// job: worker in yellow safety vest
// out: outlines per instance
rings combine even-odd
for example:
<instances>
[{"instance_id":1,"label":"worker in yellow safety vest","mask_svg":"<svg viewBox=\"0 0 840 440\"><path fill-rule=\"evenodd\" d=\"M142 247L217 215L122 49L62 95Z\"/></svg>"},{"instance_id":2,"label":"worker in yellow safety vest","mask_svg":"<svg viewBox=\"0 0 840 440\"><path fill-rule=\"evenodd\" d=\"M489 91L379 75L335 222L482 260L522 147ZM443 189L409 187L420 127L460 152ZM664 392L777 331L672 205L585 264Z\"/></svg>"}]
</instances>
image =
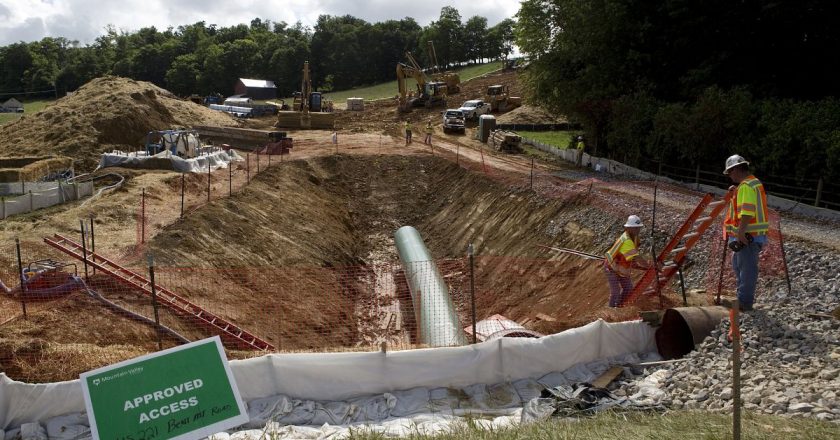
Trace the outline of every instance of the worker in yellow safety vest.
<instances>
[{"instance_id":1,"label":"worker in yellow safety vest","mask_svg":"<svg viewBox=\"0 0 840 440\"><path fill-rule=\"evenodd\" d=\"M763 185L749 170L749 163L741 155L731 155L726 161L724 173L735 184L728 189L735 192L730 199L730 204L724 222L724 232L729 248L733 250L732 267L735 274L739 304L742 311L750 311L753 307L758 274L759 254L766 243L769 224L766 196Z\"/></svg>"},{"instance_id":2,"label":"worker in yellow safety vest","mask_svg":"<svg viewBox=\"0 0 840 440\"><path fill-rule=\"evenodd\" d=\"M578 136L577 138L576 151L576 158L575 162L576 166L581 166L582 164L582 157L585 147L583 136Z\"/></svg>"},{"instance_id":3,"label":"worker in yellow safety vest","mask_svg":"<svg viewBox=\"0 0 840 440\"><path fill-rule=\"evenodd\" d=\"M633 283L630 274L631 268L646 269L650 266L649 261L639 254L639 234L643 226L641 219L635 215L630 215L624 225L624 231L605 255L604 268L610 287L609 307L619 307L622 301L629 295L633 288Z\"/></svg>"},{"instance_id":4,"label":"worker in yellow safety vest","mask_svg":"<svg viewBox=\"0 0 840 440\"><path fill-rule=\"evenodd\" d=\"M432 120L430 117L425 128L425 133L424 144L432 145L431 144L431 140L433 132Z\"/></svg>"},{"instance_id":5,"label":"worker in yellow safety vest","mask_svg":"<svg viewBox=\"0 0 840 440\"><path fill-rule=\"evenodd\" d=\"M412 140L412 128L410 123L410 119L406 119L404 124L405 134L406 145L410 144Z\"/></svg>"}]
</instances>

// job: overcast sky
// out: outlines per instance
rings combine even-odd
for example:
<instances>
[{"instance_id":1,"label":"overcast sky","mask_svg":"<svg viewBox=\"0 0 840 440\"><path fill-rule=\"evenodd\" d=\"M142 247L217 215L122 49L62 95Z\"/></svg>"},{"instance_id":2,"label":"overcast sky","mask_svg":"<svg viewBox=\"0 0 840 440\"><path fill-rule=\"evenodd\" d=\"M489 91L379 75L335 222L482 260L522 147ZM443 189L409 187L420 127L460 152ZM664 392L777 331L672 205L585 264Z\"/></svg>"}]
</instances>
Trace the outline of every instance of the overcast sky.
<instances>
[{"instance_id":1,"label":"overcast sky","mask_svg":"<svg viewBox=\"0 0 840 440\"><path fill-rule=\"evenodd\" d=\"M312 27L320 14L339 15L349 14L373 22L411 17L423 26L438 18L441 7L449 5L458 8L464 21L474 15L485 16L491 26L505 18L513 16L519 9L519 0L489 0L452 2L431 0L178 0L0 0L0 46L20 41L30 42L39 40L46 36L62 37L88 44L104 32L104 27L109 24L126 31L134 31L140 28L154 26L159 30L200 21L225 26L250 22L254 17L292 24L298 21Z\"/></svg>"}]
</instances>

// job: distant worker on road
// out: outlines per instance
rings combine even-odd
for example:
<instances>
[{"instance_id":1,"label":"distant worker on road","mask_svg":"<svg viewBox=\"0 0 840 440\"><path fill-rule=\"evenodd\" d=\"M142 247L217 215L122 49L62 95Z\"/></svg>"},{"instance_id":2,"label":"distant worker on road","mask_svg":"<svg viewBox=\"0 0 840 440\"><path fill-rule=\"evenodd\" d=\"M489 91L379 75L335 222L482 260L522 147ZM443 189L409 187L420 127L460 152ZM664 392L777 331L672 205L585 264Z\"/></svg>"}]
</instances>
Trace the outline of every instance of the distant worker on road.
<instances>
[{"instance_id":1,"label":"distant worker on road","mask_svg":"<svg viewBox=\"0 0 840 440\"><path fill-rule=\"evenodd\" d=\"M735 154L726 159L724 172L736 186L730 186L729 191L736 191L732 198L724 222L724 231L728 246L734 251L732 266L737 284L737 296L741 311L749 311L753 309L754 299L759 270L759 254L766 243L769 226L768 212L765 191L761 182L749 172L749 163L742 156Z\"/></svg>"},{"instance_id":2,"label":"distant worker on road","mask_svg":"<svg viewBox=\"0 0 840 440\"><path fill-rule=\"evenodd\" d=\"M625 298L629 295L633 288L633 283L631 277L631 268L646 269L651 266L646 259L639 254L639 233L643 226L641 219L635 215L630 215L624 225L624 231L605 255L604 268L610 287L609 307L618 307Z\"/></svg>"},{"instance_id":3,"label":"distant worker on road","mask_svg":"<svg viewBox=\"0 0 840 440\"><path fill-rule=\"evenodd\" d=\"M575 165L579 167L582 165L582 157L585 147L583 136L578 136L576 146L576 156Z\"/></svg>"},{"instance_id":4,"label":"distant worker on road","mask_svg":"<svg viewBox=\"0 0 840 440\"><path fill-rule=\"evenodd\" d=\"M433 131L432 120L430 117L425 128L425 133L424 144L432 145L432 140L431 142Z\"/></svg>"},{"instance_id":5,"label":"distant worker on road","mask_svg":"<svg viewBox=\"0 0 840 440\"><path fill-rule=\"evenodd\" d=\"M404 124L406 145L410 144L412 140L412 128L410 123L410 119L406 119Z\"/></svg>"}]
</instances>

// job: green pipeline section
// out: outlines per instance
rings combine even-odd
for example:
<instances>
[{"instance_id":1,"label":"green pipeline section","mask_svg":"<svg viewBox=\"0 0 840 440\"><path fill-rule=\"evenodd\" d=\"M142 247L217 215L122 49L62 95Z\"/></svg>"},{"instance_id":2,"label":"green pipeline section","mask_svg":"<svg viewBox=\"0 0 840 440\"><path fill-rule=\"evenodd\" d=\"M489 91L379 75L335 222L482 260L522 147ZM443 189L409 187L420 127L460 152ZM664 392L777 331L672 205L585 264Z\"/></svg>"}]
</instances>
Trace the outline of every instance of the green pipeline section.
<instances>
[{"instance_id":1,"label":"green pipeline section","mask_svg":"<svg viewBox=\"0 0 840 440\"><path fill-rule=\"evenodd\" d=\"M417 230L410 226L403 226L395 232L396 245L411 295L415 317L418 327L418 342L433 347L466 345L467 341L461 326L446 283L440 273L431 255Z\"/></svg>"}]
</instances>

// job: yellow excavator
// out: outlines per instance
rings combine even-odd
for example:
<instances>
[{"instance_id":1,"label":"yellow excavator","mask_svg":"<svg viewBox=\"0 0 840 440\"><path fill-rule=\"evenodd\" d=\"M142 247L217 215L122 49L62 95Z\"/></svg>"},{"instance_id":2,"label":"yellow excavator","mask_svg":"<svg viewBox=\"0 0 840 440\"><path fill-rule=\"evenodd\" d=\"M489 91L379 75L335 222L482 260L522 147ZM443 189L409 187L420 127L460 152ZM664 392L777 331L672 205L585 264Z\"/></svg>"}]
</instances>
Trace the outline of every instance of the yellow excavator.
<instances>
[{"instance_id":1,"label":"yellow excavator","mask_svg":"<svg viewBox=\"0 0 840 440\"><path fill-rule=\"evenodd\" d=\"M402 63L398 63L396 67L396 72L399 94L399 103L398 108L400 112L410 112L412 107L417 107L424 106L428 108L438 105L445 106L448 91L446 83L438 81L428 81L425 74L409 51L405 53L411 65ZM406 83L408 78L414 78L417 84L417 89L413 92L409 92Z\"/></svg>"},{"instance_id":2,"label":"yellow excavator","mask_svg":"<svg viewBox=\"0 0 840 440\"><path fill-rule=\"evenodd\" d=\"M460 92L460 77L457 73L449 71L442 71L440 70L433 41L429 40L427 43L427 49L429 58L432 63L432 80L446 83L449 94L455 94Z\"/></svg>"},{"instance_id":3,"label":"yellow excavator","mask_svg":"<svg viewBox=\"0 0 840 440\"><path fill-rule=\"evenodd\" d=\"M290 128L297 128L330 129L334 127L334 114L330 113L323 113L331 106L331 102L324 100L322 94L319 92L312 91L312 87L310 75L309 62L305 61L303 68L301 87L300 91L294 93L293 103L291 111L279 111L277 114L277 121L274 125L275 127Z\"/></svg>"}]
</instances>

